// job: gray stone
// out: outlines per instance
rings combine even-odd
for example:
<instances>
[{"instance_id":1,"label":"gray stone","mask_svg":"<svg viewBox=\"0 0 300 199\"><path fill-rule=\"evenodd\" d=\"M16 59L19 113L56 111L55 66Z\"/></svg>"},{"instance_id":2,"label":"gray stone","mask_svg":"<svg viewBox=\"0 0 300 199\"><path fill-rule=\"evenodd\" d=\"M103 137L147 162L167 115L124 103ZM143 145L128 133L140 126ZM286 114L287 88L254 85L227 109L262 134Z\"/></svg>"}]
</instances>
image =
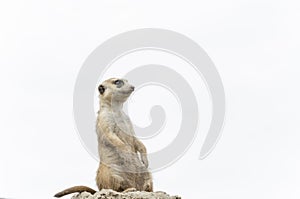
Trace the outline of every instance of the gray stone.
<instances>
[{"instance_id":1,"label":"gray stone","mask_svg":"<svg viewBox=\"0 0 300 199\"><path fill-rule=\"evenodd\" d=\"M138 191L126 192L117 192L110 189L102 189L101 191L97 192L93 195L89 193L85 192L78 194L75 195L71 198L74 199L181 199L181 197L177 196L171 196L166 193L162 191L152 192Z\"/></svg>"}]
</instances>

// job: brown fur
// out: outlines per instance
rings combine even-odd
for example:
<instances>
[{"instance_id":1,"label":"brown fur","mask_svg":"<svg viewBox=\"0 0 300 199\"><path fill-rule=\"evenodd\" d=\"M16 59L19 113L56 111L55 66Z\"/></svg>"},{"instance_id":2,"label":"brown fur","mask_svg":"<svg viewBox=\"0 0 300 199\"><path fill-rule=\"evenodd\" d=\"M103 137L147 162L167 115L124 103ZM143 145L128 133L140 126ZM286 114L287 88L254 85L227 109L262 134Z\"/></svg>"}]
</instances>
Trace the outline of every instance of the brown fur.
<instances>
[{"instance_id":1,"label":"brown fur","mask_svg":"<svg viewBox=\"0 0 300 199\"><path fill-rule=\"evenodd\" d=\"M58 197L57 198L73 193L80 192L78 193L84 192L88 192L92 194L96 193L96 191L88 187L84 186L76 186L72 187L63 191L60 192L54 195L54 197Z\"/></svg>"},{"instance_id":2,"label":"brown fur","mask_svg":"<svg viewBox=\"0 0 300 199\"><path fill-rule=\"evenodd\" d=\"M128 84L128 80L112 78L105 81L99 86L100 98L100 109L98 113L96 129L98 138L98 149L100 158L100 162L96 178L96 182L99 189L112 189L120 192L134 189L141 191L153 191L153 186L151 173L148 170L148 162L146 149L142 142L136 139L132 124L129 118L122 110L123 103L124 103L133 91L134 87ZM86 191L94 194L95 191L87 187L79 186L81 187L72 187L61 192L54 196L59 197L72 193ZM121 86L115 83L116 80L121 80L123 84Z\"/></svg>"}]
</instances>

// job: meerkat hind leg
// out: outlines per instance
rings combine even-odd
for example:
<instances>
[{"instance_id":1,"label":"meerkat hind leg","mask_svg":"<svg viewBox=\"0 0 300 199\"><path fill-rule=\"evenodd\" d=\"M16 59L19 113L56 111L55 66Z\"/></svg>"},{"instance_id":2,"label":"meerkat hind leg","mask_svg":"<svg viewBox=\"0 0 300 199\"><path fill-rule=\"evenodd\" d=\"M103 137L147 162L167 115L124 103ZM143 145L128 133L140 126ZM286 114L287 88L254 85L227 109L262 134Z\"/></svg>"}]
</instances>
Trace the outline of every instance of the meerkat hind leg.
<instances>
[{"instance_id":1,"label":"meerkat hind leg","mask_svg":"<svg viewBox=\"0 0 300 199\"><path fill-rule=\"evenodd\" d=\"M133 188L128 188L123 191L124 193L133 192L137 191L137 189L132 187Z\"/></svg>"}]
</instances>

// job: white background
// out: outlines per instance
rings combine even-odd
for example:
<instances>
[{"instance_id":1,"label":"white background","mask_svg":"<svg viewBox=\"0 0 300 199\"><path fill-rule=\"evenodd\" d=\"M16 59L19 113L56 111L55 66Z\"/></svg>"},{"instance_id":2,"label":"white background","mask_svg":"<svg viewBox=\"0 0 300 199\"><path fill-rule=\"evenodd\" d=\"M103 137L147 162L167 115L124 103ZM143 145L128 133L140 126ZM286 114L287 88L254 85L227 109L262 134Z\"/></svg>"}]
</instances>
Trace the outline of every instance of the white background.
<instances>
[{"instance_id":1,"label":"white background","mask_svg":"<svg viewBox=\"0 0 300 199\"><path fill-rule=\"evenodd\" d=\"M155 189L189 198L229 199L278 198L300 198L300 171L300 132L299 123L300 101L299 86L300 82L299 39L300 4L296 1L260 0L222 0L200 1L153 0L149 1L134 0L82 1L77 0L23 1L0 1L0 168L0 197L25 198L49 198L58 191L69 186L81 184L96 188L94 179L98 164L87 152L81 144L73 122L72 104L73 90L77 74L86 57L99 45L108 38L128 30L150 27L170 29L184 34L200 44L213 60L216 65L224 83L227 100L227 114L223 135L214 151L204 160L200 161L198 158L203 136L198 136L193 145L183 158L168 168L154 174ZM149 150L154 150L150 143Z\"/></svg>"}]
</instances>

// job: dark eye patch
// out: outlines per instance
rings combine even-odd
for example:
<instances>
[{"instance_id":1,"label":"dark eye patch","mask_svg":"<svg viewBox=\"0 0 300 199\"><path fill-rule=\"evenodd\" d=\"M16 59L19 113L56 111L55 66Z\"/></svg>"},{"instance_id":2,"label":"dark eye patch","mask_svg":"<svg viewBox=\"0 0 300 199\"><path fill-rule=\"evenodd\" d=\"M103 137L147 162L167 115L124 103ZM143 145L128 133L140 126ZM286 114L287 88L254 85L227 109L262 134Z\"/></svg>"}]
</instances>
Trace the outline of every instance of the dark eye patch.
<instances>
[{"instance_id":1,"label":"dark eye patch","mask_svg":"<svg viewBox=\"0 0 300 199\"><path fill-rule=\"evenodd\" d=\"M103 94L105 91L105 87L103 85L99 85L98 90L100 93L101 94Z\"/></svg>"},{"instance_id":2,"label":"dark eye patch","mask_svg":"<svg viewBox=\"0 0 300 199\"><path fill-rule=\"evenodd\" d=\"M117 87L118 88L122 87L124 84L123 80L115 80L114 83Z\"/></svg>"}]
</instances>

